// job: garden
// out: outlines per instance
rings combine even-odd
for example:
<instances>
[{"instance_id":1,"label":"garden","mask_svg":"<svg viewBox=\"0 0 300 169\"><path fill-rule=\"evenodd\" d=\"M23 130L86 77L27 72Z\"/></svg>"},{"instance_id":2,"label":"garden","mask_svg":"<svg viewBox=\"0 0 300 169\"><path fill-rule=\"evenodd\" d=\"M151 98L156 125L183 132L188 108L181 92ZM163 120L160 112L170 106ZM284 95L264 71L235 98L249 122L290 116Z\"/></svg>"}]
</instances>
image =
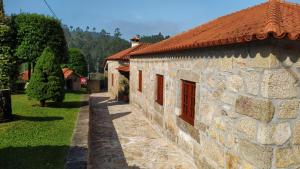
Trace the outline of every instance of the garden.
<instances>
[{"instance_id":1,"label":"garden","mask_svg":"<svg viewBox=\"0 0 300 169\"><path fill-rule=\"evenodd\" d=\"M59 105L53 102L49 102L47 107L40 107L38 101L32 100L28 100L28 97L24 94L12 95L12 107L14 120L8 123L0 124L0 169L35 169L39 168L44 169L59 169L64 167L65 160L69 147L73 130L77 117L79 111L79 107L86 103L80 101L81 93L66 93L65 99L63 104Z\"/></svg>"},{"instance_id":2,"label":"garden","mask_svg":"<svg viewBox=\"0 0 300 169\"><path fill-rule=\"evenodd\" d=\"M64 33L60 21L52 17L35 14L29 14L23 13L7 17L4 15L3 4L0 4L0 97L0 169L34 169L38 168L47 169L56 169L63 168L71 140L72 134L80 107L87 104L81 101L83 92L66 92L64 75L61 69L67 67L73 70L78 74L86 76L86 64L84 58L80 50L74 49L68 49ZM28 79L24 80L20 76L22 68L26 70ZM21 90L18 83L25 83L24 87Z\"/></svg>"}]
</instances>

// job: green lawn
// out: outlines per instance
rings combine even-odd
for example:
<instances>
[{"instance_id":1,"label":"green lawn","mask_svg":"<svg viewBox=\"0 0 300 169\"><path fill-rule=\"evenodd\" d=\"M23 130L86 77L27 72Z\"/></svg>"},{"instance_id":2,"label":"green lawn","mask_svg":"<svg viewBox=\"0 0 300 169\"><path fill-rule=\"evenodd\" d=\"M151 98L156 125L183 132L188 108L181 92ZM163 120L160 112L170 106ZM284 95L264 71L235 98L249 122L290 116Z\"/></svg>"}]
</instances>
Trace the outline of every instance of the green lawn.
<instances>
[{"instance_id":1,"label":"green lawn","mask_svg":"<svg viewBox=\"0 0 300 169\"><path fill-rule=\"evenodd\" d=\"M12 122L0 124L0 169L63 169L65 159L71 140L72 134L80 107L83 103L80 102L81 94L69 93L66 95L64 103L57 105L53 103L49 103L48 107L42 108L38 106L38 102L28 99L26 95L12 95L13 113L16 119Z\"/></svg>"}]
</instances>

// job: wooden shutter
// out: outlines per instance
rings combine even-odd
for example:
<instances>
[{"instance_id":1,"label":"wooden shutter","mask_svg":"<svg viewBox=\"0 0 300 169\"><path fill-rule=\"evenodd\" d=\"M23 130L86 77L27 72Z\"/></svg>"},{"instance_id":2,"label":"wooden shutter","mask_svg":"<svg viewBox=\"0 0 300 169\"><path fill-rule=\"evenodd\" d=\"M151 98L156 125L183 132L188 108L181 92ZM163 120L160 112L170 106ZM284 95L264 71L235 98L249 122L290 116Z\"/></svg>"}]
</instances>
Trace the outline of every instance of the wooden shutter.
<instances>
[{"instance_id":1,"label":"wooden shutter","mask_svg":"<svg viewBox=\"0 0 300 169\"><path fill-rule=\"evenodd\" d=\"M112 78L111 81L112 79L111 83L113 87L114 85L114 74L112 74Z\"/></svg>"},{"instance_id":2,"label":"wooden shutter","mask_svg":"<svg viewBox=\"0 0 300 169\"><path fill-rule=\"evenodd\" d=\"M138 89L141 93L142 91L142 72L143 71L139 70L138 75Z\"/></svg>"},{"instance_id":3,"label":"wooden shutter","mask_svg":"<svg viewBox=\"0 0 300 169\"><path fill-rule=\"evenodd\" d=\"M182 80L182 111L181 118L192 125L194 125L195 107L195 83L193 82L186 81Z\"/></svg>"},{"instance_id":4,"label":"wooden shutter","mask_svg":"<svg viewBox=\"0 0 300 169\"><path fill-rule=\"evenodd\" d=\"M163 105L163 95L164 89L163 91L164 87L163 88L164 84L164 77L161 75L156 75L157 81L157 95L156 102L161 105Z\"/></svg>"}]
</instances>

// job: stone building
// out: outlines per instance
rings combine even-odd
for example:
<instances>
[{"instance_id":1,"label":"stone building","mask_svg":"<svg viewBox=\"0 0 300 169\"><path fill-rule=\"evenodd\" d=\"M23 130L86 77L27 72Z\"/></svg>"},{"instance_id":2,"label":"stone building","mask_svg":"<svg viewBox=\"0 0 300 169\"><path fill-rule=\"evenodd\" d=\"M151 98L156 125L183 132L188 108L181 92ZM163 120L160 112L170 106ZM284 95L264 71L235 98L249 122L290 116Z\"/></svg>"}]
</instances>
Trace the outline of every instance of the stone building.
<instances>
[{"instance_id":1,"label":"stone building","mask_svg":"<svg viewBox=\"0 0 300 169\"><path fill-rule=\"evenodd\" d=\"M277 0L271 0L262 4L224 16L183 33L133 53L130 59L130 100L132 107L140 109L157 129L194 158L199 168L204 169L277 169L281 168L290 169L300 168L300 115L299 108L300 92L299 88L300 68L300 45L299 41L300 27L300 5Z\"/></svg>"},{"instance_id":2,"label":"stone building","mask_svg":"<svg viewBox=\"0 0 300 169\"><path fill-rule=\"evenodd\" d=\"M121 84L125 82L129 84L129 68L130 70L129 58L131 53L139 50L144 48L150 44L144 43L140 43L139 41L139 37L135 37L131 39L132 44L131 48L121 51L113 55L108 57L106 60L106 65L108 80L108 91L113 99L119 99L120 95L122 95L121 92L123 90Z\"/></svg>"},{"instance_id":3,"label":"stone building","mask_svg":"<svg viewBox=\"0 0 300 169\"><path fill-rule=\"evenodd\" d=\"M81 76L77 74L77 73L72 70L68 68L63 68L62 70L64 75L65 83L65 89L71 91L80 91L81 87Z\"/></svg>"}]
</instances>

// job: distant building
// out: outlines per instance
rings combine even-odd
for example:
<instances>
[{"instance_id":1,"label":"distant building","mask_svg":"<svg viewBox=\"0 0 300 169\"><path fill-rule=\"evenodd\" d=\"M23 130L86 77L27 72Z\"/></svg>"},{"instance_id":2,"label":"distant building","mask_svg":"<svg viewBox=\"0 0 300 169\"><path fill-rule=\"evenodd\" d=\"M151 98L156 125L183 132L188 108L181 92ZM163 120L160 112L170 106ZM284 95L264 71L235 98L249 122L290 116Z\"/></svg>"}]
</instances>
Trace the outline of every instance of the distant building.
<instances>
[{"instance_id":1,"label":"distant building","mask_svg":"<svg viewBox=\"0 0 300 169\"><path fill-rule=\"evenodd\" d=\"M86 86L87 82L87 79L84 77L82 77L78 74L72 70L68 68L64 68L62 69L65 81L65 89L71 91L80 91L81 87L81 85ZM20 79L26 82L29 81L28 75L28 71L27 70L20 73L19 79Z\"/></svg>"},{"instance_id":2,"label":"distant building","mask_svg":"<svg viewBox=\"0 0 300 169\"><path fill-rule=\"evenodd\" d=\"M166 136L194 158L196 163L200 169L285 169L300 168L300 112L299 108L300 92L300 5L290 3L280 0L271 0L262 4L224 16L183 33L130 54L130 102L133 107L138 107L153 124ZM120 66L117 63L114 67Z\"/></svg>"},{"instance_id":3,"label":"distant building","mask_svg":"<svg viewBox=\"0 0 300 169\"><path fill-rule=\"evenodd\" d=\"M129 59L131 53L142 49L150 45L151 44L143 43L138 42L140 41L139 37L135 37L131 39L132 43L132 47L125 50L119 52L113 55L108 57L106 60L106 64L108 75L108 90L111 95L112 98L119 98L122 92L121 93L122 89L123 91L121 83L126 82L126 80L129 84L129 78L130 80L129 73L130 68Z\"/></svg>"},{"instance_id":4,"label":"distant building","mask_svg":"<svg viewBox=\"0 0 300 169\"><path fill-rule=\"evenodd\" d=\"M81 76L76 73L72 70L68 68L63 68L63 70L62 70L64 75L65 83L65 89L71 91L80 91L81 87Z\"/></svg>"}]
</instances>

